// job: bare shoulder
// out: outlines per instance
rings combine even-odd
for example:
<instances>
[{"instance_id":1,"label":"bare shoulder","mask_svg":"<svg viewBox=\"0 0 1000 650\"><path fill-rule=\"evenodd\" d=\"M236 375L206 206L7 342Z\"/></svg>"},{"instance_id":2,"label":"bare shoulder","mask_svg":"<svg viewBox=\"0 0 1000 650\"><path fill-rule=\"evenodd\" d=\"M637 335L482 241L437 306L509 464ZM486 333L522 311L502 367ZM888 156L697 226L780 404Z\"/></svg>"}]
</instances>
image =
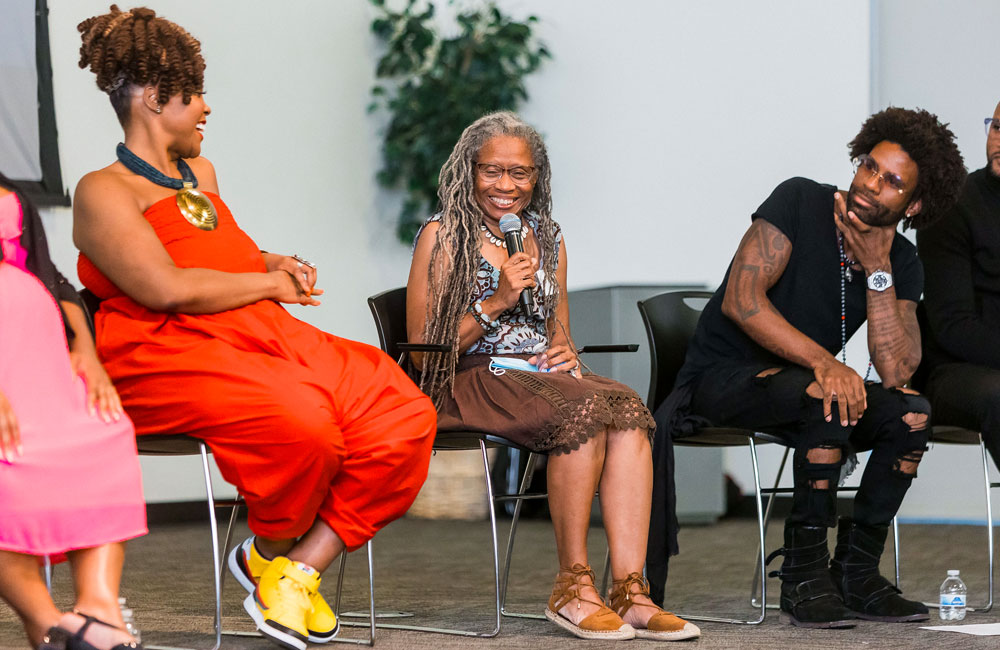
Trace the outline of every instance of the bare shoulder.
<instances>
[{"instance_id":1,"label":"bare shoulder","mask_svg":"<svg viewBox=\"0 0 1000 650\"><path fill-rule=\"evenodd\" d=\"M441 225L440 221L432 221L425 224L421 230L414 246L414 258L421 257L428 258L430 255L437 240Z\"/></svg>"},{"instance_id":2,"label":"bare shoulder","mask_svg":"<svg viewBox=\"0 0 1000 650\"><path fill-rule=\"evenodd\" d=\"M131 206L137 205L135 196L124 175L116 171L113 164L105 168L93 171L83 176L77 184L74 193L74 216L86 218L96 214L101 214L104 210L96 210L97 205L104 207L110 204L115 204Z\"/></svg>"},{"instance_id":3,"label":"bare shoulder","mask_svg":"<svg viewBox=\"0 0 1000 650\"><path fill-rule=\"evenodd\" d=\"M185 159L198 181L198 188L217 194L219 193L218 182L215 167L207 158L200 156L193 159Z\"/></svg>"}]
</instances>

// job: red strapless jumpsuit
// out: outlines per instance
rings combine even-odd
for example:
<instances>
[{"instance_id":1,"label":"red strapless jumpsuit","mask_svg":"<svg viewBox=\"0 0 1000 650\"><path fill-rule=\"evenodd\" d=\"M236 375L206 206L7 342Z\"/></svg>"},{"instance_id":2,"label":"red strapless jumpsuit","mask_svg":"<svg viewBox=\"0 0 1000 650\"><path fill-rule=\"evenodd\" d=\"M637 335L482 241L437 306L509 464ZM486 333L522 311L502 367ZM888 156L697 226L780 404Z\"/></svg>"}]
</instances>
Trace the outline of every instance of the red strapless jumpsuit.
<instances>
[{"instance_id":1,"label":"red strapless jumpsuit","mask_svg":"<svg viewBox=\"0 0 1000 650\"><path fill-rule=\"evenodd\" d=\"M361 546L385 525L407 511L426 477L437 418L431 402L390 358L375 347L327 334L297 319L274 301L266 300L215 314L164 313L147 309L123 293L81 253L77 267L81 282L103 301L95 317L98 351L139 434L183 433L206 440L225 479L236 486L247 502L250 528L255 534L275 539L302 536L318 516L334 530L351 550ZM206 268L235 273L267 271L259 248L236 224L228 208L217 195L207 193L217 208L218 228L205 232L188 223L181 215L172 196L155 203L144 214L177 266Z\"/></svg>"}]
</instances>

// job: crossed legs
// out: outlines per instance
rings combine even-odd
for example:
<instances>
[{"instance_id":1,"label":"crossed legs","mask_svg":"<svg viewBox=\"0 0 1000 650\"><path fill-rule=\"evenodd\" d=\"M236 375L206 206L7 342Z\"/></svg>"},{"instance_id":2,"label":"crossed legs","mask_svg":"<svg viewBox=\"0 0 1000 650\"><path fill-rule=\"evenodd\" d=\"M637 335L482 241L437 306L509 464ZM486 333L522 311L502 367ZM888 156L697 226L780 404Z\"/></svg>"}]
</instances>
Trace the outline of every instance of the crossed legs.
<instances>
[{"instance_id":1,"label":"crossed legs","mask_svg":"<svg viewBox=\"0 0 1000 650\"><path fill-rule=\"evenodd\" d=\"M284 539L270 538L258 536L255 542L259 551L265 558L272 559L277 556L285 556L294 561L301 562L323 573L345 549L345 544L337 534L322 520L317 519L308 532L299 539Z\"/></svg>"}]
</instances>

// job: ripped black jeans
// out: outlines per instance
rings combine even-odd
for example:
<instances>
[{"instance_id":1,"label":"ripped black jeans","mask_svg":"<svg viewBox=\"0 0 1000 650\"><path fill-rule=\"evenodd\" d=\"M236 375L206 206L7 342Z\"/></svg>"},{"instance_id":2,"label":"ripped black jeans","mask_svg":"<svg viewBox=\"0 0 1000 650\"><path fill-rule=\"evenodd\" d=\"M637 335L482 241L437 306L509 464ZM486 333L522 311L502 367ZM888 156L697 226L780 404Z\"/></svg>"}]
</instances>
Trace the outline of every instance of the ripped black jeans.
<instances>
[{"instance_id":1,"label":"ripped black jeans","mask_svg":"<svg viewBox=\"0 0 1000 650\"><path fill-rule=\"evenodd\" d=\"M916 473L916 468L927 445L930 405L924 396L886 388L880 383L867 383L867 409L856 425L841 426L834 402L832 422L824 421L822 400L808 395L807 388L815 379L813 372L800 366L786 366L774 375L757 376L772 366L754 364L739 366L726 366L704 372L695 383L690 413L705 418L717 427L733 426L782 435L794 448L794 487L792 511L786 523L833 527L836 523L836 489L841 466L850 452L872 450L854 502L854 521L867 525L886 525L894 517Z\"/></svg>"}]
</instances>

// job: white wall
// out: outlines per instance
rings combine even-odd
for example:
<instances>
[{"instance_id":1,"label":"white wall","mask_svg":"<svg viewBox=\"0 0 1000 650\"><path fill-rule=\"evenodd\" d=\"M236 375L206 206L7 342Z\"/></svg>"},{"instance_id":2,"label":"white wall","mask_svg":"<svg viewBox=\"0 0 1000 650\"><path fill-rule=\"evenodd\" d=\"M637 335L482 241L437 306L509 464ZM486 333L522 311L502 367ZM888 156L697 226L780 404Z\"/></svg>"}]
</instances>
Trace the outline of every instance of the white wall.
<instances>
[{"instance_id":1,"label":"white wall","mask_svg":"<svg viewBox=\"0 0 1000 650\"><path fill-rule=\"evenodd\" d=\"M534 10L541 18L539 33L556 56L529 84L531 99L523 114L546 134L555 171L554 201L572 253L571 288L617 283L684 282L717 284L754 208L778 181L797 173L836 183L848 177L845 145L868 109L868 5L853 2L837 7L786 0L757 4L737 2L687 3L618 2L613 6L554 0L542 4L508 0L500 4L519 16ZM203 42L209 103L212 107L203 150L218 168L222 194L244 229L268 250L302 253L319 264L321 281L328 293L324 306L295 313L318 326L348 337L375 342L365 297L405 281L410 251L392 235L397 196L376 187L373 177L379 161L378 119L365 113L377 49L369 31L372 10L362 0L251 4L232 0L162 0L153 4L160 13L184 26ZM74 25L87 16L107 11L107 0L50 0L50 27L56 106L64 179L71 190L83 173L111 162L120 131L105 97L95 88L92 75L77 68L79 38ZM197 497L197 469L184 481L177 480L177 461L144 464L148 497L153 501L179 498L178 484L192 487L183 496ZM45 218L57 264L71 275L76 269L69 210L48 210Z\"/></svg>"},{"instance_id":2,"label":"white wall","mask_svg":"<svg viewBox=\"0 0 1000 650\"><path fill-rule=\"evenodd\" d=\"M556 215L565 229L571 258L570 286L575 288L624 283L718 283L755 209L778 182L797 174L833 183L848 180L851 169L845 146L868 110L868 12L865 3L805 3L794 0L759 2L618 2L613 4L550 0L544 3L504 3L529 8L541 17L539 33L556 55L529 83L530 102L522 113L545 133L553 162Z\"/></svg>"},{"instance_id":3,"label":"white wall","mask_svg":"<svg viewBox=\"0 0 1000 650\"><path fill-rule=\"evenodd\" d=\"M988 11L999 11L987 2L941 7L932 2L895 1L808 3L792 0L747 3L734 0L692 3L621 0L612 5L561 0L503 0L500 5L517 16L532 12L540 17L538 33L556 57L528 82L531 100L521 112L546 135L554 168L554 203L571 251L570 289L621 283L691 282L717 286L753 210L779 181L796 174L843 185L851 178L845 147L871 108L887 103L922 106L951 117L962 144L982 134L980 122L996 102L980 79L989 79ZM321 308L292 308L296 315L337 334L370 342L376 339L364 298L405 281L410 252L393 234L398 196L376 187L381 117L366 115L377 47L369 31L372 10L363 0L297 0L280 4L218 0L161 0L150 4L201 39L207 63L206 83L212 108L203 149L218 169L222 194L244 229L268 250L300 253L317 262L327 295ZM95 89L92 75L77 68L79 38L74 26L85 17L107 11L108 0L49 0L56 107L64 179L70 190L85 172L110 163L121 133L105 96ZM199 497L197 466L185 461L143 462L150 501ZM69 210L47 210L44 216L57 264L72 276L76 271ZM743 454L731 454L726 465L744 487L751 485ZM850 359L858 366L866 360L863 341L851 343ZM916 484L932 484L933 465L929 457ZM775 454L767 451L761 464L776 467ZM974 108L961 98L979 97Z\"/></svg>"}]
</instances>

